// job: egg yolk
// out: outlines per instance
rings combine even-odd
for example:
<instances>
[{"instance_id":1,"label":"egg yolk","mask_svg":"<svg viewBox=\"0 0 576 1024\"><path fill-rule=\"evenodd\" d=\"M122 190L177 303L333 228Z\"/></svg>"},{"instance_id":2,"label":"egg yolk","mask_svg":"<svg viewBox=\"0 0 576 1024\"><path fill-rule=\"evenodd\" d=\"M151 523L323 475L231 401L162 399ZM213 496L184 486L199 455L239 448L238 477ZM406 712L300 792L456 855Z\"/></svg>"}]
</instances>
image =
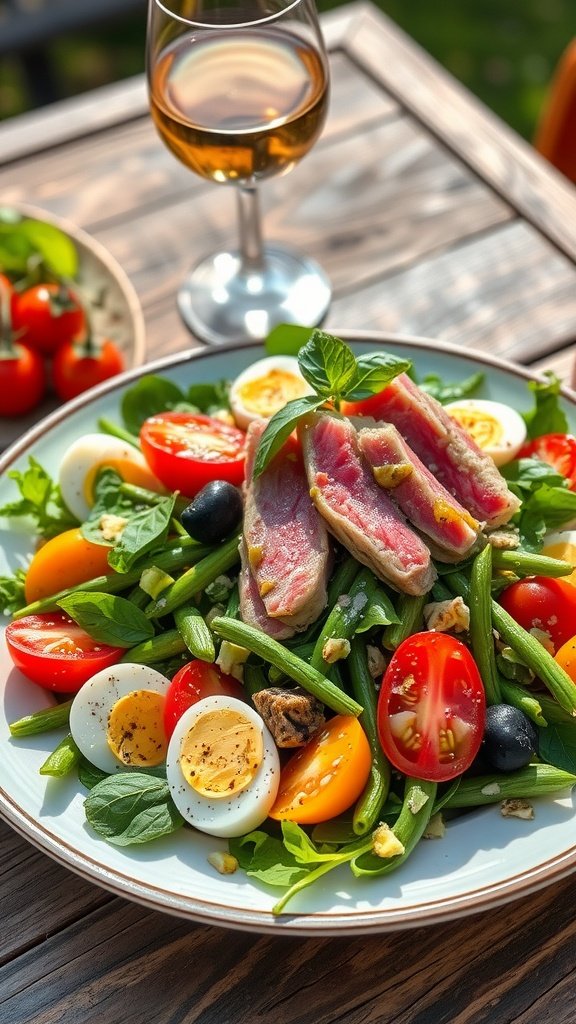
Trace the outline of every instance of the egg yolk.
<instances>
[{"instance_id":1,"label":"egg yolk","mask_svg":"<svg viewBox=\"0 0 576 1024\"><path fill-rule=\"evenodd\" d=\"M163 491L162 485L147 467L142 465L127 458L123 459L116 459L112 458L92 466L85 477L83 485L83 494L88 505L92 505L94 501L94 489L96 477L101 468L113 468L125 482L159 492Z\"/></svg>"},{"instance_id":2,"label":"egg yolk","mask_svg":"<svg viewBox=\"0 0 576 1024\"><path fill-rule=\"evenodd\" d=\"M163 723L164 704L165 700L163 694L150 690L136 690L121 698L113 705L108 718L107 729L107 740L109 748L117 759L125 765L140 767L154 767L166 761L167 741Z\"/></svg>"},{"instance_id":3,"label":"egg yolk","mask_svg":"<svg viewBox=\"0 0 576 1024\"><path fill-rule=\"evenodd\" d=\"M248 718L235 710L223 708L201 714L183 738L180 750L180 768L185 779L194 790L202 796L216 799L225 798L242 791L251 784L263 760L263 744L262 731Z\"/></svg>"},{"instance_id":4,"label":"egg yolk","mask_svg":"<svg viewBox=\"0 0 576 1024\"><path fill-rule=\"evenodd\" d=\"M504 434L502 423L484 410L460 407L451 407L449 411L451 416L472 438L481 449L487 449L500 446L503 442Z\"/></svg>"},{"instance_id":5,"label":"egg yolk","mask_svg":"<svg viewBox=\"0 0 576 1024\"><path fill-rule=\"evenodd\" d=\"M542 554L547 556L569 562L576 567L576 546L573 542L559 541L551 544L544 544L542 550ZM564 581L576 587L576 568L569 576L563 577Z\"/></svg>"},{"instance_id":6,"label":"egg yolk","mask_svg":"<svg viewBox=\"0 0 576 1024\"><path fill-rule=\"evenodd\" d=\"M272 369L262 377L248 381L238 389L238 395L245 409L263 418L269 418L282 408L290 401L304 395L307 390L307 385L302 379L286 371L278 369Z\"/></svg>"}]
</instances>

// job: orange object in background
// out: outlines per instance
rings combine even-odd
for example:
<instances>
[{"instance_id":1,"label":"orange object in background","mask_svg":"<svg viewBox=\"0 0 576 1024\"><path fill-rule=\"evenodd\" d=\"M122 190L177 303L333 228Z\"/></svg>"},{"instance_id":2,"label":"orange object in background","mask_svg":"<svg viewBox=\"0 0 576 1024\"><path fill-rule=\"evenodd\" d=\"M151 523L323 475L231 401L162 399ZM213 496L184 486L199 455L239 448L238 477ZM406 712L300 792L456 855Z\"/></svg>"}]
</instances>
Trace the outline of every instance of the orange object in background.
<instances>
[{"instance_id":1,"label":"orange object in background","mask_svg":"<svg viewBox=\"0 0 576 1024\"><path fill-rule=\"evenodd\" d=\"M541 115L534 139L534 147L559 170L576 184L576 37L569 45L561 57L552 81L548 98Z\"/></svg>"}]
</instances>

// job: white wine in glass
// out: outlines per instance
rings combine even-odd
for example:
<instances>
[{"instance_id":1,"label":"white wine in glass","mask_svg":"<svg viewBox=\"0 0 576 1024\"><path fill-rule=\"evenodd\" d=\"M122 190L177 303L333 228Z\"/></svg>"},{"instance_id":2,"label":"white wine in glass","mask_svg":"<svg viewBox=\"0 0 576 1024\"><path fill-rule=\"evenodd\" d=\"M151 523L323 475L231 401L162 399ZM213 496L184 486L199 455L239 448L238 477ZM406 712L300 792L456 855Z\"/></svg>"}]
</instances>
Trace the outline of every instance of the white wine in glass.
<instances>
[{"instance_id":1,"label":"white wine in glass","mask_svg":"<svg viewBox=\"0 0 576 1024\"><path fill-rule=\"evenodd\" d=\"M261 338L277 323L289 322L312 326L320 322L328 309L332 290L325 274L315 261L290 249L262 243L257 190L258 181L287 172L310 150L322 131L327 109L329 83L327 58L313 0L229 0L225 4L217 0L150 0L147 61L151 114L164 144L190 169L207 180L236 186L239 221L239 250L220 252L203 259L185 280L178 294L178 306L185 322L198 337L211 344Z\"/></svg>"}]
</instances>

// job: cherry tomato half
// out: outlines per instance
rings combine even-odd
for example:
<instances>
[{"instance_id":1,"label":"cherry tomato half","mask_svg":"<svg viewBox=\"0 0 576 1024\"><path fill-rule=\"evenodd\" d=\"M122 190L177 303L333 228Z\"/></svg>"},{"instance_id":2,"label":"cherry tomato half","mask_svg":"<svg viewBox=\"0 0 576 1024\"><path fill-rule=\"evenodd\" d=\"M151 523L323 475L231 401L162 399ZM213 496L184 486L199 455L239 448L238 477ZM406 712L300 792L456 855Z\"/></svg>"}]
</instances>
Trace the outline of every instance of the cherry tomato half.
<instances>
[{"instance_id":1,"label":"cherry tomato half","mask_svg":"<svg viewBox=\"0 0 576 1024\"><path fill-rule=\"evenodd\" d=\"M529 577L512 584L501 593L499 600L504 609L526 630L538 629L548 634L554 647L555 651L576 634L576 587L562 579L555 579L544 577Z\"/></svg>"},{"instance_id":2,"label":"cherry tomato half","mask_svg":"<svg viewBox=\"0 0 576 1024\"><path fill-rule=\"evenodd\" d=\"M24 414L37 406L43 397L46 386L44 363L40 354L25 344L15 343L8 351L0 353L0 416L12 416Z\"/></svg>"},{"instance_id":3,"label":"cherry tomato half","mask_svg":"<svg viewBox=\"0 0 576 1024\"><path fill-rule=\"evenodd\" d=\"M95 577L108 574L112 571L108 563L109 546L89 542L84 538L79 528L73 528L62 533L47 541L35 554L26 573L25 588L25 596L28 603L44 598L61 590L87 581Z\"/></svg>"},{"instance_id":4,"label":"cherry tomato half","mask_svg":"<svg viewBox=\"0 0 576 1024\"><path fill-rule=\"evenodd\" d=\"M205 415L196 415L183 412L166 412L151 417L144 422L140 432L141 446L146 459L154 474L171 490L178 490L191 498L209 482L215 479L225 480L235 485L241 484L244 477L245 449L245 434L237 428Z\"/></svg>"},{"instance_id":5,"label":"cherry tomato half","mask_svg":"<svg viewBox=\"0 0 576 1024\"><path fill-rule=\"evenodd\" d=\"M15 292L12 301L12 328L27 344L45 355L51 355L63 344L79 338L85 333L86 325L85 314L79 301L72 291L62 285L54 283L47 283L34 286L20 293Z\"/></svg>"},{"instance_id":6,"label":"cherry tomato half","mask_svg":"<svg viewBox=\"0 0 576 1024\"><path fill-rule=\"evenodd\" d=\"M124 359L116 345L111 340L105 340L99 345L70 342L59 347L53 359L53 377L55 390L62 400L67 401L124 370Z\"/></svg>"},{"instance_id":7,"label":"cherry tomato half","mask_svg":"<svg viewBox=\"0 0 576 1024\"><path fill-rule=\"evenodd\" d=\"M396 650L383 677L378 706L378 728L381 745L390 762L404 774L431 781L444 781L452 779L467 769L475 758L482 740L485 717L485 694L479 671L469 650L462 642L446 634L430 632L422 632L408 637Z\"/></svg>"},{"instance_id":8,"label":"cherry tomato half","mask_svg":"<svg viewBox=\"0 0 576 1024\"><path fill-rule=\"evenodd\" d=\"M303 824L316 824L330 819L344 812L357 800L364 788L371 770L372 757L368 741L360 723L352 716L336 715L317 731L306 746L297 751L282 768L278 793L269 815L276 820L288 820Z\"/></svg>"},{"instance_id":9,"label":"cherry tomato half","mask_svg":"<svg viewBox=\"0 0 576 1024\"><path fill-rule=\"evenodd\" d=\"M29 679L46 689L64 693L75 693L95 673L118 662L124 652L123 648L109 646L94 640L70 618L62 613L45 613L40 615L29 615L10 623L6 628L6 641L9 653L16 667Z\"/></svg>"},{"instance_id":10,"label":"cherry tomato half","mask_svg":"<svg viewBox=\"0 0 576 1024\"><path fill-rule=\"evenodd\" d=\"M186 664L175 674L167 691L164 706L164 727L168 739L172 734L177 722L187 709L205 697L215 695L224 695L243 700L245 695L241 684L231 676L224 673L215 665L199 660L195 660Z\"/></svg>"},{"instance_id":11,"label":"cherry tomato half","mask_svg":"<svg viewBox=\"0 0 576 1024\"><path fill-rule=\"evenodd\" d=\"M558 472L568 479L570 490L576 490L576 438L570 435L559 433L549 433L541 436L527 443L520 449L517 458L525 458L533 456L549 464Z\"/></svg>"}]
</instances>

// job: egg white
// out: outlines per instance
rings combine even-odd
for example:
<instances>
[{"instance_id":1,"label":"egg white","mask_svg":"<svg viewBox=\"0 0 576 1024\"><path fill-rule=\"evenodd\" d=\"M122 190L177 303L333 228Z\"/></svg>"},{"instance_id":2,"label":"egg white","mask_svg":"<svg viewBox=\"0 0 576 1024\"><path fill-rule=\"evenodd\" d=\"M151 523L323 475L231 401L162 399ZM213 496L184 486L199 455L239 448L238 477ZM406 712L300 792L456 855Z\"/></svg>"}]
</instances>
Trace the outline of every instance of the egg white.
<instances>
[{"instance_id":1,"label":"egg white","mask_svg":"<svg viewBox=\"0 0 576 1024\"><path fill-rule=\"evenodd\" d=\"M59 484L64 502L72 513L82 522L88 518L91 506L86 496L86 479L95 467L104 466L109 462L126 461L138 466L152 477L143 455L132 445L113 436L99 433L90 433L78 438L65 452L59 467Z\"/></svg>"},{"instance_id":2,"label":"egg white","mask_svg":"<svg viewBox=\"0 0 576 1024\"><path fill-rule=\"evenodd\" d=\"M189 708L179 720L170 740L166 762L167 779L173 800L184 819L199 830L213 836L227 838L239 836L256 828L266 819L276 797L280 779L280 765L278 752L272 736L258 713L248 705L237 699L221 695L204 698ZM183 740L200 715L219 709L228 709L236 711L250 720L262 732L263 746L263 760L252 782L243 790L228 798L218 799L203 797L192 788L183 776L180 765L180 752Z\"/></svg>"},{"instance_id":3,"label":"egg white","mask_svg":"<svg viewBox=\"0 0 576 1024\"><path fill-rule=\"evenodd\" d=\"M236 424L242 429L246 429L252 421L265 421L265 417L259 415L253 410L245 406L240 394L241 390L246 384L264 377L272 371L276 370L291 374L303 383L302 394L311 394L312 390L301 374L297 359L291 356L270 356L257 361L239 374L230 387L229 398L231 408Z\"/></svg>"},{"instance_id":4,"label":"egg white","mask_svg":"<svg viewBox=\"0 0 576 1024\"><path fill-rule=\"evenodd\" d=\"M84 756L96 767L109 774L126 769L126 765L116 758L107 743L107 725L110 712L118 700L136 690L150 690L165 695L170 685L170 680L155 669L136 663L122 663L98 672L84 684L75 697L70 710L70 731L74 741Z\"/></svg>"},{"instance_id":5,"label":"egg white","mask_svg":"<svg viewBox=\"0 0 576 1024\"><path fill-rule=\"evenodd\" d=\"M502 403L491 400L479 399L462 399L451 403L447 403L444 407L448 413L455 409L467 410L479 414L479 420L482 413L498 421L501 426L503 435L498 443L482 446L482 450L491 457L497 466L503 465L515 458L526 439L527 431L525 422L516 410Z\"/></svg>"}]
</instances>

